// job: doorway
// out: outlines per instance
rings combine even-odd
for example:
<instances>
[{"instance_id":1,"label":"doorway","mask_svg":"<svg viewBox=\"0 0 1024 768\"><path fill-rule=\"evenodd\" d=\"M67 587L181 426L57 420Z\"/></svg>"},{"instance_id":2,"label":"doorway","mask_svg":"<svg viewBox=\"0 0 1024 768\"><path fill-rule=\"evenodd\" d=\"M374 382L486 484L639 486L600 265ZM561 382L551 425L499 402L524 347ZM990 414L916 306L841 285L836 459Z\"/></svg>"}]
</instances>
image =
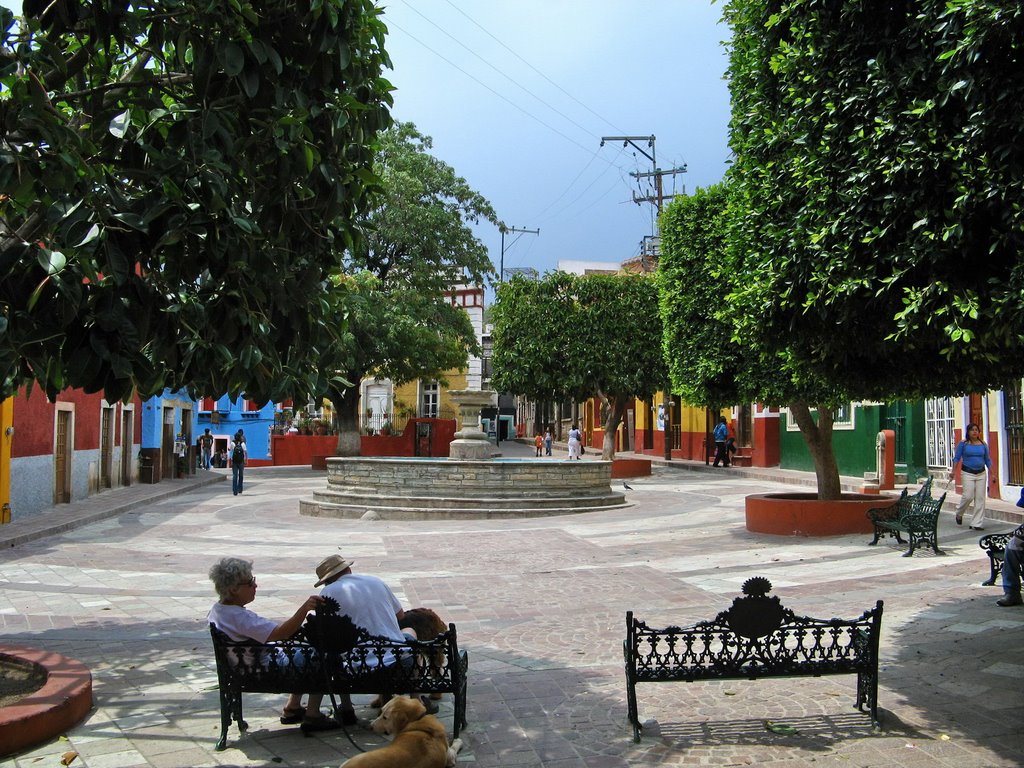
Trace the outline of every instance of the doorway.
<instances>
[{"instance_id":1,"label":"doorway","mask_svg":"<svg viewBox=\"0 0 1024 768\"><path fill-rule=\"evenodd\" d=\"M58 504L71 502L71 469L72 463L71 450L72 412L67 410L56 410L56 417L54 452L54 501Z\"/></svg>"},{"instance_id":2,"label":"doorway","mask_svg":"<svg viewBox=\"0 0 1024 768\"><path fill-rule=\"evenodd\" d=\"M134 442L133 441L133 411L129 410L122 410L121 448L120 467L121 484L126 487L132 485L132 455Z\"/></svg>"},{"instance_id":3,"label":"doorway","mask_svg":"<svg viewBox=\"0 0 1024 768\"><path fill-rule=\"evenodd\" d=\"M161 478L174 478L175 460L174 446L175 442L174 407L163 407L161 446Z\"/></svg>"}]
</instances>

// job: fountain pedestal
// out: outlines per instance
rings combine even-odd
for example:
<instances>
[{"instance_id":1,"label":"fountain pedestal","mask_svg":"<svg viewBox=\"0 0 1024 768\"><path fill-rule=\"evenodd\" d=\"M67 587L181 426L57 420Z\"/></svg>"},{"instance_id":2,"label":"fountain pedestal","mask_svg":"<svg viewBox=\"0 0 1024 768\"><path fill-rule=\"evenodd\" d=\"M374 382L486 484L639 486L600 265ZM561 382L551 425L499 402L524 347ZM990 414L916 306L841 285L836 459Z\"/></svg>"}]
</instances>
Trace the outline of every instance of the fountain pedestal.
<instances>
[{"instance_id":1,"label":"fountain pedestal","mask_svg":"<svg viewBox=\"0 0 1024 768\"><path fill-rule=\"evenodd\" d=\"M495 392L488 390L452 390L448 393L451 400L459 407L460 412L461 430L455 433L455 438L450 444L450 459L457 460L486 461L492 457L492 447L486 434L479 429L481 408L493 403Z\"/></svg>"}]
</instances>

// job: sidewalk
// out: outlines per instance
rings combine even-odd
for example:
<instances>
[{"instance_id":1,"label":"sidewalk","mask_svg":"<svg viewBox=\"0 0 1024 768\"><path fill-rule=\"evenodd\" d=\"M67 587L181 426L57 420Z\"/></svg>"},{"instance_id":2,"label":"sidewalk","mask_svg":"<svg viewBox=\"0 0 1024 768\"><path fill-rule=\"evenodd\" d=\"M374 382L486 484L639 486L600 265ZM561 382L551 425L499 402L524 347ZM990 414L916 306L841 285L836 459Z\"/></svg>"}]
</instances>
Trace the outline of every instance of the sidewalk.
<instances>
[{"instance_id":1,"label":"sidewalk","mask_svg":"<svg viewBox=\"0 0 1024 768\"><path fill-rule=\"evenodd\" d=\"M674 470L718 473L726 472L732 475L766 482L805 486L814 489L817 484L815 474L811 472L770 467L715 467L703 461L680 459L665 460L664 457L619 450L615 455L622 458L649 459L653 466L662 466ZM1001 499L986 498L986 518L992 521L998 521L1015 526L1024 523L1024 511L1012 502ZM955 492L953 483L941 483L937 481L933 485L933 495L937 497L946 492L946 499L943 509L952 512L961 497ZM865 484L864 479L852 476L840 476L842 491L849 493L860 493ZM534 445L524 437L514 441L517 446L514 450L517 455L534 456ZM567 452L567 444L555 442L553 446L554 458L562 458ZM582 460L596 460L600 458L600 449L588 447ZM894 491L882 491L897 494L905 487L915 490L918 486L914 485L897 485Z\"/></svg>"},{"instance_id":2,"label":"sidewalk","mask_svg":"<svg viewBox=\"0 0 1024 768\"><path fill-rule=\"evenodd\" d=\"M83 499L52 506L26 518L18 518L16 510L12 522L0 526L0 550L48 537L121 514L161 500L175 497L201 487L229 479L227 472L198 470L196 474L183 479L170 479L154 484L135 483L130 486L106 490Z\"/></svg>"},{"instance_id":3,"label":"sidewalk","mask_svg":"<svg viewBox=\"0 0 1024 768\"><path fill-rule=\"evenodd\" d=\"M1023 752L1024 608L996 608L999 588L979 586L989 570L975 533L954 526L950 514L940 519L941 558L926 551L907 559L894 543L868 547L865 535L807 539L750 534L743 525L743 498L750 493L785 490L784 484L735 472L656 462L652 477L629 479L631 507L567 516L518 520L368 521L300 517L297 500L323 484L325 475L302 467L247 470L245 495L234 497L212 476L107 492L59 511L93 509L56 532L0 548L0 643L33 647L74 657L91 668L96 706L87 720L56 741L0 763L17 768L55 764L72 749L81 768L208 766L337 766L355 751L339 731L303 738L296 727L277 722L283 696L251 694L244 699L247 736L231 726L227 751L214 752L219 726L216 678L205 614L215 597L206 572L217 557L233 555L254 559L259 588L252 608L266 617L287 617L313 588L315 563L335 551L391 584L404 606L430 606L458 627L460 646L470 654L468 727L459 765L477 768L638 768L649 766L714 766L960 768L1018 766ZM851 708L855 686L853 677L649 685L638 689L644 740L634 745L627 721L621 651L626 609L654 625L693 623L725 610L750 576L767 576L783 604L804 615L851 617L885 599L879 698L884 728L873 732L865 715ZM532 455L532 448L503 442L498 449L506 456ZM766 731L765 719L794 727L796 735ZM361 731L356 740L370 749L381 741ZM440 717L451 728L451 702L444 700ZM363 716L368 698L355 698Z\"/></svg>"}]
</instances>

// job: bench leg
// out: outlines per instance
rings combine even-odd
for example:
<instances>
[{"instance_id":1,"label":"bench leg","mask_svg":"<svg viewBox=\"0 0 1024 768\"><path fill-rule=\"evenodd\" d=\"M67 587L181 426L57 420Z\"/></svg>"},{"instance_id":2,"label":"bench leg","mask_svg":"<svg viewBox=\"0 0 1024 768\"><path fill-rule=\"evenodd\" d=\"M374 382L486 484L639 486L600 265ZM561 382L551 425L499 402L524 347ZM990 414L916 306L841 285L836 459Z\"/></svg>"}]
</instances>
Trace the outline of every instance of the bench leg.
<instances>
[{"instance_id":1,"label":"bench leg","mask_svg":"<svg viewBox=\"0 0 1024 768\"><path fill-rule=\"evenodd\" d=\"M221 732L220 737L215 747L215 751L222 751L226 749L228 732L232 719L232 715L235 714L235 697L230 692L221 688L219 697L220 701ZM239 710L237 717L241 724L241 715Z\"/></svg>"},{"instance_id":2,"label":"bench leg","mask_svg":"<svg viewBox=\"0 0 1024 768\"><path fill-rule=\"evenodd\" d=\"M633 729L633 742L640 743L642 727L639 722L636 696L635 683L629 669L626 672L628 717Z\"/></svg>"},{"instance_id":3,"label":"bench leg","mask_svg":"<svg viewBox=\"0 0 1024 768\"><path fill-rule=\"evenodd\" d=\"M996 558L989 554L990 566L990 578L986 581L982 582L982 586L989 586L994 585L1001 572L1001 562L997 562Z\"/></svg>"}]
</instances>

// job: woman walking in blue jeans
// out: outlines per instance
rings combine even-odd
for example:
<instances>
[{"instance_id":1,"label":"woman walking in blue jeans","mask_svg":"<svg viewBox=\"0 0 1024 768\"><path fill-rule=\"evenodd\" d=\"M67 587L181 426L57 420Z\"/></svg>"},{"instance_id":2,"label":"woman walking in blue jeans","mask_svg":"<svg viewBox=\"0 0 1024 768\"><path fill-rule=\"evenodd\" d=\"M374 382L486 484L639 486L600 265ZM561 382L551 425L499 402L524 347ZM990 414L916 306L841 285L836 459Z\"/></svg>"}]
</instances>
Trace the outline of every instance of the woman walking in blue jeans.
<instances>
[{"instance_id":1,"label":"woman walking in blue jeans","mask_svg":"<svg viewBox=\"0 0 1024 768\"><path fill-rule=\"evenodd\" d=\"M976 424L971 423L967 425L967 439L958 444L953 460L951 470L959 461L961 465L961 478L963 489L961 499L956 508L956 523L962 526L964 511L973 501L973 514L969 526L973 530L983 530L985 511L985 501L987 493L987 470L991 468L991 460L987 446L981 439L980 427Z\"/></svg>"}]
</instances>

